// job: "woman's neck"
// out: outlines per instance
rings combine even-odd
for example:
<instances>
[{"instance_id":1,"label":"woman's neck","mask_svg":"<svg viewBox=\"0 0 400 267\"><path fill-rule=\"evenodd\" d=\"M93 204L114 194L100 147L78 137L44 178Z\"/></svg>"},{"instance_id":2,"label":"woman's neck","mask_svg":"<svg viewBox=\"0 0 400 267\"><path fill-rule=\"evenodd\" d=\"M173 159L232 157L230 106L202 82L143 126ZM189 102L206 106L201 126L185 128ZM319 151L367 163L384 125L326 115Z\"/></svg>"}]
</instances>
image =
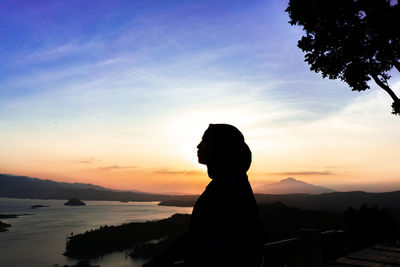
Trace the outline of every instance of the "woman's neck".
<instances>
[{"instance_id":1,"label":"woman's neck","mask_svg":"<svg viewBox=\"0 0 400 267\"><path fill-rule=\"evenodd\" d=\"M238 176L241 176L246 173L244 173L240 172L240 171L233 167L225 166L219 166L207 165L207 170L208 176L212 179L218 180L231 179L238 178Z\"/></svg>"}]
</instances>

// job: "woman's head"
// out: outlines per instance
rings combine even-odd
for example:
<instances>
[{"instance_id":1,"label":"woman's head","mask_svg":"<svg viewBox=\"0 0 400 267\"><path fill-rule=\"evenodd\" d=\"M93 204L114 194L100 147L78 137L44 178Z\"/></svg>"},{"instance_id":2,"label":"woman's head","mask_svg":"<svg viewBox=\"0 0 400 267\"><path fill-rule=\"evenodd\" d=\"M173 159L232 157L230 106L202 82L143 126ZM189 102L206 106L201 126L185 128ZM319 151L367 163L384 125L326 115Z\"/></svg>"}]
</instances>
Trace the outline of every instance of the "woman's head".
<instances>
[{"instance_id":1,"label":"woman's head","mask_svg":"<svg viewBox=\"0 0 400 267\"><path fill-rule=\"evenodd\" d=\"M203 136L202 140L198 146L198 159L199 163L218 168L227 169L233 171L242 171L246 172L249 168L251 163L251 151L245 142L243 134L234 126L227 124L210 124Z\"/></svg>"}]
</instances>

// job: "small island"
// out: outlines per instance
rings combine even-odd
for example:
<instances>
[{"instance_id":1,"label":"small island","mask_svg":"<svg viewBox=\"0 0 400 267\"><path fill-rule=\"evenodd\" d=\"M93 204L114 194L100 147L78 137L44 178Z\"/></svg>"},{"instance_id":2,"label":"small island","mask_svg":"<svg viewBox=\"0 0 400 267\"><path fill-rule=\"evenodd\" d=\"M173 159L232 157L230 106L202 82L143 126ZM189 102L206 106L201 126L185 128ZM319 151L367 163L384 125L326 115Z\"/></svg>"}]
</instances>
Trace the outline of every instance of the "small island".
<instances>
[{"instance_id":1,"label":"small island","mask_svg":"<svg viewBox=\"0 0 400 267\"><path fill-rule=\"evenodd\" d=\"M193 207L196 201L192 199L185 199L187 200L181 199L173 199L169 200L162 201L157 205L162 206L167 206L184 207Z\"/></svg>"},{"instance_id":2,"label":"small island","mask_svg":"<svg viewBox=\"0 0 400 267\"><path fill-rule=\"evenodd\" d=\"M0 214L0 219L6 219L15 218L19 218L21 216L30 215L34 215L32 214Z\"/></svg>"},{"instance_id":3,"label":"small island","mask_svg":"<svg viewBox=\"0 0 400 267\"><path fill-rule=\"evenodd\" d=\"M21 215L17 214L0 214L0 218L3 219L13 218L17 218Z\"/></svg>"},{"instance_id":4,"label":"small island","mask_svg":"<svg viewBox=\"0 0 400 267\"><path fill-rule=\"evenodd\" d=\"M11 224L3 223L5 222L0 221L0 232L3 232L8 230L7 228L11 227Z\"/></svg>"},{"instance_id":5,"label":"small island","mask_svg":"<svg viewBox=\"0 0 400 267\"><path fill-rule=\"evenodd\" d=\"M0 214L0 219L10 219L19 218L21 216L30 215L34 215L32 214ZM4 232L8 230L11 226L11 224L5 223L1 221L0 222L0 232Z\"/></svg>"},{"instance_id":6,"label":"small island","mask_svg":"<svg viewBox=\"0 0 400 267\"><path fill-rule=\"evenodd\" d=\"M87 205L82 201L78 199L74 198L73 199L69 199L65 204L64 202L64 205L71 206L80 206Z\"/></svg>"},{"instance_id":7,"label":"small island","mask_svg":"<svg viewBox=\"0 0 400 267\"><path fill-rule=\"evenodd\" d=\"M32 209L40 208L45 207L51 207L47 205L32 205L31 208Z\"/></svg>"}]
</instances>

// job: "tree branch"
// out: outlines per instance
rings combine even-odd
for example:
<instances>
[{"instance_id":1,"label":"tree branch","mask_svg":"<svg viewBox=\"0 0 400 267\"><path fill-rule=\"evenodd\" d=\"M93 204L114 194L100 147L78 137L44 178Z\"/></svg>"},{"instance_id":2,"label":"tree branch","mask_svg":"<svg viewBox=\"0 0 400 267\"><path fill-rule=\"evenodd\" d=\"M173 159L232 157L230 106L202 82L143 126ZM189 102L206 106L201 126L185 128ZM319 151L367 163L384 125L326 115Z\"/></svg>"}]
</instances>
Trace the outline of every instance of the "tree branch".
<instances>
[{"instance_id":1,"label":"tree branch","mask_svg":"<svg viewBox=\"0 0 400 267\"><path fill-rule=\"evenodd\" d=\"M395 68L400 72L400 62L396 61L394 63Z\"/></svg>"},{"instance_id":2,"label":"tree branch","mask_svg":"<svg viewBox=\"0 0 400 267\"><path fill-rule=\"evenodd\" d=\"M400 101L396 94L395 94L391 88L379 79L377 75L373 74L371 74L372 77L376 83L377 84L384 90L389 94L395 103L399 103Z\"/></svg>"}]
</instances>

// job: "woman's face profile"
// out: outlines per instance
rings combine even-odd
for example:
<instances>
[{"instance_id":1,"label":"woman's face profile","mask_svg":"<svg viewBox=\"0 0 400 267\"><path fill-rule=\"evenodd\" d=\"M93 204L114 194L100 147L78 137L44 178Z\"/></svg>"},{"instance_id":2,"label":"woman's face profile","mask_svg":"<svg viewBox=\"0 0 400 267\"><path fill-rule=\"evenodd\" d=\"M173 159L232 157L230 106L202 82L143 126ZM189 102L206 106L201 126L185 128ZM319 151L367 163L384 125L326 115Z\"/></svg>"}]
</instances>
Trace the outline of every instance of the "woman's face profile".
<instances>
[{"instance_id":1,"label":"woman's face profile","mask_svg":"<svg viewBox=\"0 0 400 267\"><path fill-rule=\"evenodd\" d=\"M197 145L198 151L197 150L198 161L200 164L204 164L206 165L210 162L211 156L211 150L210 145L207 141L206 137L206 133L205 133L202 138L201 142Z\"/></svg>"}]
</instances>

